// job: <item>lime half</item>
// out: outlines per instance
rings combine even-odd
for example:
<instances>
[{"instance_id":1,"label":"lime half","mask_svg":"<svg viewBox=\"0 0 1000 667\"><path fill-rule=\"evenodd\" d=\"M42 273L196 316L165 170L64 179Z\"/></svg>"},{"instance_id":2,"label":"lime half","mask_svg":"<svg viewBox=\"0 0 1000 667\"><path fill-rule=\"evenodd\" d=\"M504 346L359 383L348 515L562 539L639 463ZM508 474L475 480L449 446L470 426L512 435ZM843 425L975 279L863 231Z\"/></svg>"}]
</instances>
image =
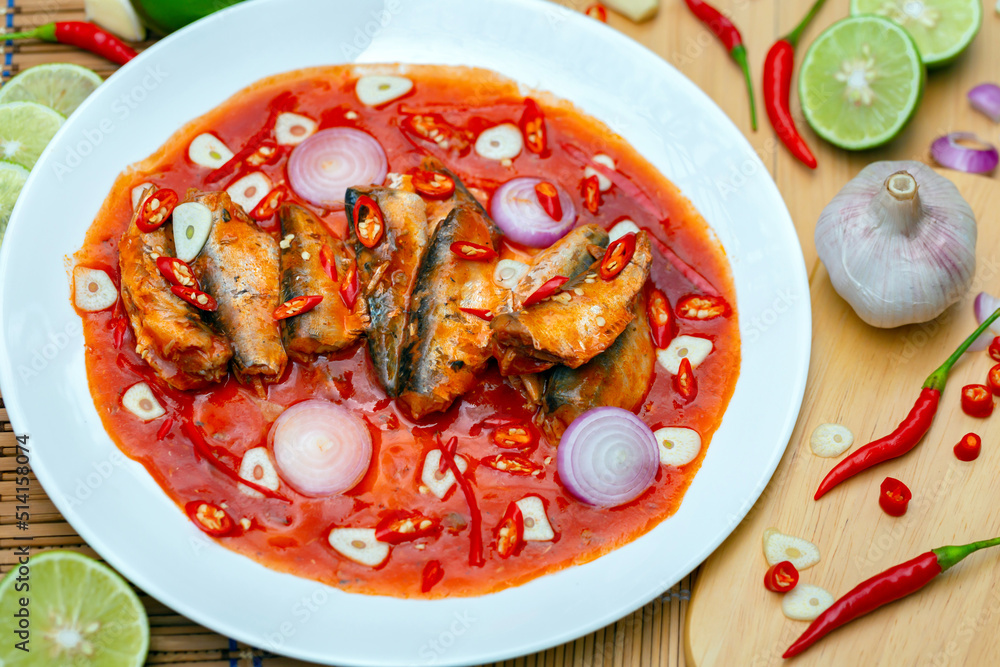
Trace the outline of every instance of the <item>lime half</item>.
<instances>
[{"instance_id":1,"label":"lime half","mask_svg":"<svg viewBox=\"0 0 1000 667\"><path fill-rule=\"evenodd\" d=\"M0 161L0 243L1 243L15 203L26 180L29 172L21 166L11 163Z\"/></svg>"},{"instance_id":2,"label":"lime half","mask_svg":"<svg viewBox=\"0 0 1000 667\"><path fill-rule=\"evenodd\" d=\"M15 566L0 583L0 613L8 630L4 641L0 643L0 665L7 667L66 667L72 665L91 667L139 667L144 663L149 643L148 620L144 609L136 594L124 580L106 565L78 553L66 551L50 551L29 558L27 573ZM19 620L26 612L20 610L28 610L30 635L29 652L22 651L16 646L23 638L17 634ZM28 588L16 589L19 581L28 583Z\"/></svg>"},{"instance_id":3,"label":"lime half","mask_svg":"<svg viewBox=\"0 0 1000 667\"><path fill-rule=\"evenodd\" d=\"M851 150L862 150L882 145L897 136L913 116L923 92L925 69L914 41L899 25L878 16L859 16L838 21L821 34L809 48L803 60L799 81L799 92L804 114L809 124L822 138L839 147Z\"/></svg>"},{"instance_id":4,"label":"lime half","mask_svg":"<svg viewBox=\"0 0 1000 667\"><path fill-rule=\"evenodd\" d=\"M43 105L31 102L13 102L0 105L0 159L18 164L30 170L46 146L61 126L65 119L62 115Z\"/></svg>"},{"instance_id":5,"label":"lime half","mask_svg":"<svg viewBox=\"0 0 1000 667\"><path fill-rule=\"evenodd\" d=\"M77 65L62 63L53 63L34 66L20 73L0 88L0 103L20 101L34 102L51 108L68 117L102 82L100 76L88 69Z\"/></svg>"},{"instance_id":6,"label":"lime half","mask_svg":"<svg viewBox=\"0 0 1000 667\"><path fill-rule=\"evenodd\" d=\"M872 14L887 18L904 27L916 43L924 63L930 67L946 64L963 52L971 43L980 29L983 16L983 0L850 0L850 16Z\"/></svg>"}]
</instances>

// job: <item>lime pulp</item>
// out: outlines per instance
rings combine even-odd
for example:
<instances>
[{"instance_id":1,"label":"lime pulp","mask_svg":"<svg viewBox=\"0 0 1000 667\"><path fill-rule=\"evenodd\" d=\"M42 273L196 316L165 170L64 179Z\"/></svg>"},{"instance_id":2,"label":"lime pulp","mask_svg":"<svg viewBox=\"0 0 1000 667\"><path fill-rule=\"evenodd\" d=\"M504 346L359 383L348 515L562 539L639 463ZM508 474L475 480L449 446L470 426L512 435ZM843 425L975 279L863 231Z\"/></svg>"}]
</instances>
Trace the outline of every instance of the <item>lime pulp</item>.
<instances>
[{"instance_id":1,"label":"lime pulp","mask_svg":"<svg viewBox=\"0 0 1000 667\"><path fill-rule=\"evenodd\" d=\"M871 14L888 18L903 27L915 41L924 63L929 67L939 66L950 62L964 51L976 36L981 26L983 15L983 0L850 0L850 16Z\"/></svg>"},{"instance_id":2,"label":"lime pulp","mask_svg":"<svg viewBox=\"0 0 1000 667\"><path fill-rule=\"evenodd\" d=\"M0 103L5 103L19 101L32 102L46 106L68 117L102 82L101 77L87 68L72 64L62 63L49 63L35 66L25 70L0 87Z\"/></svg>"},{"instance_id":3,"label":"lime pulp","mask_svg":"<svg viewBox=\"0 0 1000 667\"><path fill-rule=\"evenodd\" d=\"M15 203L29 173L24 167L8 162L0 161L0 243L1 243Z\"/></svg>"},{"instance_id":4,"label":"lime pulp","mask_svg":"<svg viewBox=\"0 0 1000 667\"><path fill-rule=\"evenodd\" d=\"M52 109L37 103L18 101L0 105L0 159L15 163L27 169L31 169L46 146L64 122L64 117Z\"/></svg>"}]
</instances>

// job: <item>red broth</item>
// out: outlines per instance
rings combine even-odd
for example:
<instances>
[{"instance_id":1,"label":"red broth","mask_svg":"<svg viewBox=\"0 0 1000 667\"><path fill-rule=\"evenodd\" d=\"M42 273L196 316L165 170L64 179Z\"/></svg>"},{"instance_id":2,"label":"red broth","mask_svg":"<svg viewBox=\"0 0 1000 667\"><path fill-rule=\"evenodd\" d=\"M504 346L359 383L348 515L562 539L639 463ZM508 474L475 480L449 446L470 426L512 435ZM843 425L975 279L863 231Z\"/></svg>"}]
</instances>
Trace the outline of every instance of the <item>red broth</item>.
<instances>
[{"instance_id":1,"label":"red broth","mask_svg":"<svg viewBox=\"0 0 1000 667\"><path fill-rule=\"evenodd\" d=\"M107 431L125 454L142 463L179 508L196 499L218 504L249 527L217 540L224 546L275 569L314 579L351 592L407 597L471 596L516 586L547 573L595 559L649 531L677 510L730 400L739 371L740 347L736 314L705 321L678 319L679 333L711 338L715 349L695 371L700 391L693 403L678 402L669 374L657 365L651 389L636 413L653 429L673 424L698 430L704 444L700 457L684 467L661 467L651 488L632 503L612 509L597 509L577 501L559 482L555 464L557 443L543 439L530 458L545 469L539 477L517 477L477 463L481 458L500 453L483 421L496 416L532 420L520 394L505 383L492 362L478 387L445 412L415 423L402 414L376 383L364 344L308 364L290 362L286 375L260 398L231 378L209 389L185 392L169 389L137 355L131 329L118 350L114 344L115 310L82 314L90 392ZM145 181L183 193L190 188L214 189L204 181L209 171L188 160L187 146L198 133L212 131L235 152L266 123L269 103L281 93L294 94L293 110L318 120L320 127L353 126L372 134L385 148L392 172L408 172L428 153L439 155L468 185L489 195L510 177L543 175L577 196L578 224L594 222L608 228L625 215L647 228L693 266L733 305L735 294L728 262L719 243L687 199L619 136L567 103L542 93L533 96L545 112L550 152L542 157L524 150L508 167L470 152L460 156L415 142L399 129L403 112L439 112L449 124L476 132L499 122L518 122L525 100L515 83L488 71L434 66L408 66L405 73L417 84L409 95L377 110L362 106L353 93L357 73L353 67L327 67L288 73L259 82L175 133L157 153L120 174L76 257L78 263L107 270L117 283L117 244L131 217L131 188ZM347 406L368 421L374 444L373 464L359 486L345 494L323 498L302 497L282 482L281 490L291 501L251 498L198 454L179 428L184 415L192 415L206 433L238 459L248 448L266 446L269 427L284 408L311 397L327 399ZM335 553L326 540L330 527L373 527L389 510L415 510L444 522L441 534L394 546L387 562L376 571ZM458 453L470 460L469 476L483 517L484 567L469 566L470 511L458 487L443 501L419 489L424 453L438 447L436 433L459 438ZM550 542L529 542L517 556L502 560L495 551L495 530L509 503L529 494L541 496L557 538ZM618 171L644 192L660 210L655 215L616 187L605 193L597 216L587 212L580 197L583 166L563 145L577 146L586 156L604 152L614 158ZM145 424L122 407L119 397L138 381L149 382L168 414ZM697 290L655 250L650 281L665 292L672 304ZM428 594L421 593L421 572L430 560L440 561L445 576ZM312 206L336 235L345 231L344 211L319 211ZM286 157L262 169L275 184L284 182ZM508 256L522 256L530 251L507 249ZM226 187L237 174L213 187Z\"/></svg>"}]
</instances>

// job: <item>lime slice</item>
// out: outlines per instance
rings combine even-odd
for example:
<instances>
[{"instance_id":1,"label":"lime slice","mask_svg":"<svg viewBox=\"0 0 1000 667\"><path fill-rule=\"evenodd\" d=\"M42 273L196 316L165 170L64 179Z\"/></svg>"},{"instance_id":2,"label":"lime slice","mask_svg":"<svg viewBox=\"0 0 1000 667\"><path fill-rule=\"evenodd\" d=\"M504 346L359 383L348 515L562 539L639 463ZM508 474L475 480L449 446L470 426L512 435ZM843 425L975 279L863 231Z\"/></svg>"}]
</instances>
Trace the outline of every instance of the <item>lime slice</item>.
<instances>
[{"instance_id":1,"label":"lime slice","mask_svg":"<svg viewBox=\"0 0 1000 667\"><path fill-rule=\"evenodd\" d=\"M77 553L66 551L49 551L30 558L27 566L15 566L0 583L0 613L8 630L4 641L0 643L0 665L7 667L65 667L72 665L91 667L139 667L144 663L149 643L148 621L144 608L132 588L117 574L104 564ZM29 653L19 649L17 644L25 638L17 634L19 619L29 613Z\"/></svg>"},{"instance_id":2,"label":"lime slice","mask_svg":"<svg viewBox=\"0 0 1000 667\"><path fill-rule=\"evenodd\" d=\"M125 40L132 41L140 41L145 38L146 30L129 0L84 0L86 18Z\"/></svg>"},{"instance_id":3,"label":"lime slice","mask_svg":"<svg viewBox=\"0 0 1000 667\"><path fill-rule=\"evenodd\" d=\"M18 164L28 169L33 167L41 153L65 120L62 115L43 105L31 102L13 102L0 105L0 159Z\"/></svg>"},{"instance_id":4,"label":"lime slice","mask_svg":"<svg viewBox=\"0 0 1000 667\"><path fill-rule=\"evenodd\" d=\"M0 244L16 201L29 172L21 166L11 163L0 161Z\"/></svg>"},{"instance_id":5,"label":"lime slice","mask_svg":"<svg viewBox=\"0 0 1000 667\"><path fill-rule=\"evenodd\" d=\"M51 108L66 116L73 112L85 98L91 94L102 82L101 78L91 70L77 65L62 63L54 63L34 66L20 73L0 88L0 103L20 101L34 102Z\"/></svg>"},{"instance_id":6,"label":"lime slice","mask_svg":"<svg viewBox=\"0 0 1000 667\"><path fill-rule=\"evenodd\" d=\"M983 14L983 0L850 0L850 16L869 14L883 16L904 27L916 43L924 63L929 67L939 66L948 63L962 53L974 39L981 26Z\"/></svg>"},{"instance_id":7,"label":"lime slice","mask_svg":"<svg viewBox=\"0 0 1000 667\"><path fill-rule=\"evenodd\" d=\"M915 43L905 30L889 20L875 16L861 16L842 20L832 25L815 40L804 57L800 72L799 93L805 118L816 133L834 145L850 150L868 149L884 144L899 134L914 114L923 91L925 70Z\"/></svg>"}]
</instances>

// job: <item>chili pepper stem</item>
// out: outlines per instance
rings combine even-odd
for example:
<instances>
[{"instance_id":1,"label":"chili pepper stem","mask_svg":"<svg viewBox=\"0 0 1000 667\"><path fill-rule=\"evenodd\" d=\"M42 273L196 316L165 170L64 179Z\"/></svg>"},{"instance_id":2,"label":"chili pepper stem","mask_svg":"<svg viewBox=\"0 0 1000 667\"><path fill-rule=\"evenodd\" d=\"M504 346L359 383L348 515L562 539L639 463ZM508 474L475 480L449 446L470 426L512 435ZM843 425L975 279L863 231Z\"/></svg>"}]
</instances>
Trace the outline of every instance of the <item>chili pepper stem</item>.
<instances>
[{"instance_id":1,"label":"chili pepper stem","mask_svg":"<svg viewBox=\"0 0 1000 667\"><path fill-rule=\"evenodd\" d=\"M980 541L965 545L957 546L947 546L938 548L932 550L937 558L942 572L955 565L966 557L977 551L982 549L1000 545L1000 536L992 539Z\"/></svg>"},{"instance_id":2,"label":"chili pepper stem","mask_svg":"<svg viewBox=\"0 0 1000 667\"><path fill-rule=\"evenodd\" d=\"M32 30L5 34L4 33L0 39L4 40L35 39L50 42L56 42L55 27L55 23L50 23L38 27Z\"/></svg>"},{"instance_id":3,"label":"chili pepper stem","mask_svg":"<svg viewBox=\"0 0 1000 667\"><path fill-rule=\"evenodd\" d=\"M965 351L971 346L973 342L989 328L992 323L1000 317L1000 308L987 317L979 326L955 351L944 363L929 376L923 385L924 388L929 388L943 391L949 374L952 368Z\"/></svg>"},{"instance_id":4,"label":"chili pepper stem","mask_svg":"<svg viewBox=\"0 0 1000 667\"><path fill-rule=\"evenodd\" d=\"M806 15L794 29L789 33L783 39L788 42L794 47L796 47L799 39L806 28L825 3L826 0L816 0Z\"/></svg>"},{"instance_id":5,"label":"chili pepper stem","mask_svg":"<svg viewBox=\"0 0 1000 667\"><path fill-rule=\"evenodd\" d=\"M746 49L743 44L738 44L731 49L730 53L731 57L735 60L742 70L744 75L748 92L752 130L757 131L757 122L754 92L754 88L748 62Z\"/></svg>"}]
</instances>

